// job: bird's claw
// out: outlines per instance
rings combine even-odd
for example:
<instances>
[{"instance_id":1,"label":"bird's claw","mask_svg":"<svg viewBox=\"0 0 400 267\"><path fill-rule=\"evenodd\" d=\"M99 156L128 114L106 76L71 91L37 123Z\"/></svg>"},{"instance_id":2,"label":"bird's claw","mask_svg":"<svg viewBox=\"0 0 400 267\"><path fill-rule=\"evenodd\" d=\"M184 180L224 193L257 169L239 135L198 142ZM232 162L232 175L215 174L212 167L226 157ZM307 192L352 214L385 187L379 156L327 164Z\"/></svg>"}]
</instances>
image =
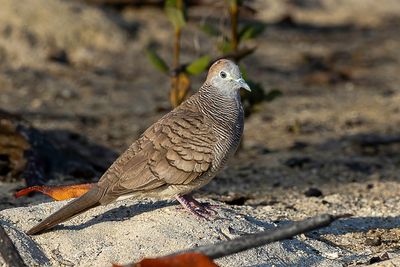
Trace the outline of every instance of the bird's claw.
<instances>
[{"instance_id":1,"label":"bird's claw","mask_svg":"<svg viewBox=\"0 0 400 267\"><path fill-rule=\"evenodd\" d=\"M180 196L176 196L176 198L182 205L182 206L192 214L198 217L202 218L207 219L212 216L214 216L218 214L218 212L212 208L216 205L211 205L207 203L203 204L194 199L192 196L188 195L178 195Z\"/></svg>"}]
</instances>

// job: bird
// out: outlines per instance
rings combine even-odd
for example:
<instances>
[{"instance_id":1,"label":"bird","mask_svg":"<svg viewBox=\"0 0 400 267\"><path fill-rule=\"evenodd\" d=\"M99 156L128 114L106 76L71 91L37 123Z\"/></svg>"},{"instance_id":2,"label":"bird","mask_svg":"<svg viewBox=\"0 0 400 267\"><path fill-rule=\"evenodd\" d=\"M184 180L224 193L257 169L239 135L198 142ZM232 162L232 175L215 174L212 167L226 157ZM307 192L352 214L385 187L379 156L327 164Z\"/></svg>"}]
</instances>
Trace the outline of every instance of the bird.
<instances>
[{"instance_id":1,"label":"bird","mask_svg":"<svg viewBox=\"0 0 400 267\"><path fill-rule=\"evenodd\" d=\"M243 78L239 68L233 61L226 59L219 59L210 67L205 81L198 91L152 125L118 157L89 191L80 197L70 202L29 230L26 234L33 235L46 231L60 223L99 205L106 205L120 199L149 197L154 198L176 198L187 210L196 215L202 217L210 213L210 209L195 200L190 194L194 190L199 188L209 183L225 165L228 159L232 157L240 142L244 126L244 114L239 89L252 90Z\"/></svg>"}]
</instances>

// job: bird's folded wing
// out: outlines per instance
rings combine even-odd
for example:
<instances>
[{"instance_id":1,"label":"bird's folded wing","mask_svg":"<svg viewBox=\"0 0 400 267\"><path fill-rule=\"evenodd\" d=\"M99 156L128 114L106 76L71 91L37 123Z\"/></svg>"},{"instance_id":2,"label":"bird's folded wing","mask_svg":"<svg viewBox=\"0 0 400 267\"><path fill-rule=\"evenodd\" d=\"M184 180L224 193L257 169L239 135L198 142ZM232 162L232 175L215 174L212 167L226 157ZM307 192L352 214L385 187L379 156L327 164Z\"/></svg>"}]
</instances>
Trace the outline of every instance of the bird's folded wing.
<instances>
[{"instance_id":1,"label":"bird's folded wing","mask_svg":"<svg viewBox=\"0 0 400 267\"><path fill-rule=\"evenodd\" d=\"M140 190L150 190L166 184L187 184L203 174L211 167L213 157L212 152L216 142L216 138L212 131L212 127L198 111L183 109L178 109L168 114L153 125L125 152L124 152L103 176L99 182L99 186L107 189L107 193L118 196Z\"/></svg>"}]
</instances>

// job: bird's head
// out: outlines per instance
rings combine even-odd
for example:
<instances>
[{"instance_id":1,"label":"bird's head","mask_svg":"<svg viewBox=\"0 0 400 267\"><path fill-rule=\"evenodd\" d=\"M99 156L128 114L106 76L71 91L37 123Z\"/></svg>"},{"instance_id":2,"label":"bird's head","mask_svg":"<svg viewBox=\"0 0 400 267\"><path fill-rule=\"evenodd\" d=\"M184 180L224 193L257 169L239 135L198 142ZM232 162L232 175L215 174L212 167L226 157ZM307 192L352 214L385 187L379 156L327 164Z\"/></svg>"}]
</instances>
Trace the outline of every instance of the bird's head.
<instances>
[{"instance_id":1,"label":"bird's head","mask_svg":"<svg viewBox=\"0 0 400 267\"><path fill-rule=\"evenodd\" d=\"M225 59L220 59L213 64L210 68L208 73L206 82L210 85L214 87L219 89L223 93L231 95L234 93L236 93L242 88L246 90L251 91L250 87L242 77L241 73L238 66L233 62L229 60Z\"/></svg>"}]
</instances>

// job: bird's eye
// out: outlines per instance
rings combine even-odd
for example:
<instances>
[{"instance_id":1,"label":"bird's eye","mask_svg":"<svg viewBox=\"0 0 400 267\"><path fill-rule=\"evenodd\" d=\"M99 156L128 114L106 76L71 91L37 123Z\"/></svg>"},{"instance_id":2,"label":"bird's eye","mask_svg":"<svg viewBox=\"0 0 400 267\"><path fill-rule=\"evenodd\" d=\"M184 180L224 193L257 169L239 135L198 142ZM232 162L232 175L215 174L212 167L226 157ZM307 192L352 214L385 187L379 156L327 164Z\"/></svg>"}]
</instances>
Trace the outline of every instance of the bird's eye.
<instances>
[{"instance_id":1,"label":"bird's eye","mask_svg":"<svg viewBox=\"0 0 400 267\"><path fill-rule=\"evenodd\" d=\"M220 77L222 78L226 78L227 76L227 74L223 71L220 72Z\"/></svg>"}]
</instances>

